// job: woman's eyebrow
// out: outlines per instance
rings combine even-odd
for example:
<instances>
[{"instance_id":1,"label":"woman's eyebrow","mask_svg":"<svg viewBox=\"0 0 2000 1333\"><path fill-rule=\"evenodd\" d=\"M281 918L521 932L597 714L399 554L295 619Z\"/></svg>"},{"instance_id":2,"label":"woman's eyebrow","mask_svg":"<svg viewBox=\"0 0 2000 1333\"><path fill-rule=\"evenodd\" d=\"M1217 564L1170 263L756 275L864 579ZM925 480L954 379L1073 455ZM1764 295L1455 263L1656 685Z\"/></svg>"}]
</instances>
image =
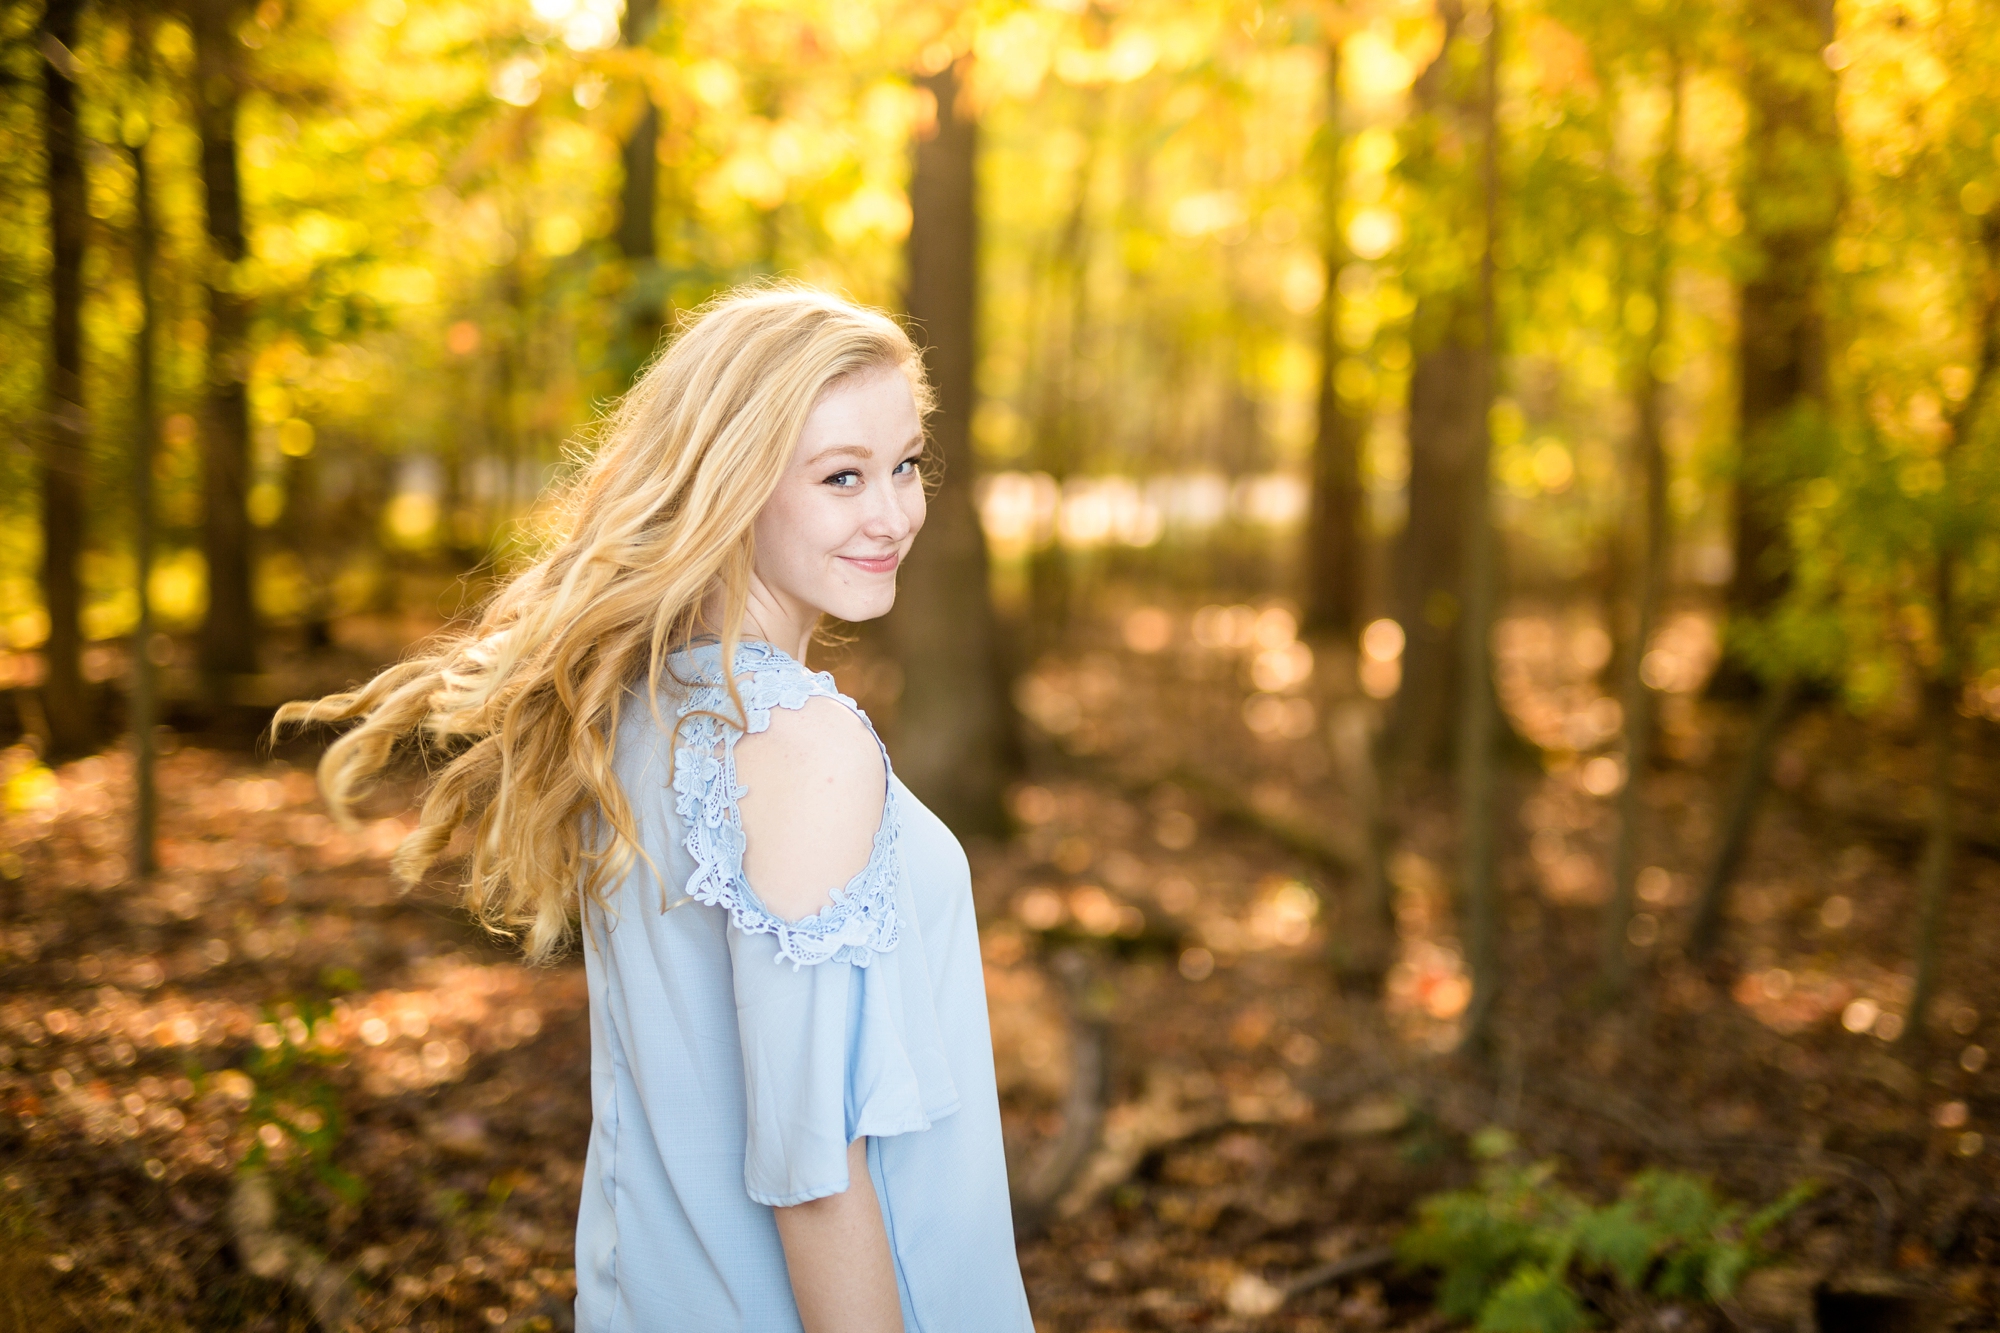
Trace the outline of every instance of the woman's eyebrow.
<instances>
[{"instance_id":1,"label":"woman's eyebrow","mask_svg":"<svg viewBox=\"0 0 2000 1333\"><path fill-rule=\"evenodd\" d=\"M873 451L868 446L859 444L842 444L829 447L820 451L808 459L808 466L816 466L835 456L842 455L849 455L864 459L873 458ZM913 435L903 444L898 452L904 452L922 447L924 437L920 432Z\"/></svg>"},{"instance_id":2,"label":"woman's eyebrow","mask_svg":"<svg viewBox=\"0 0 2000 1333\"><path fill-rule=\"evenodd\" d=\"M818 464L832 457L844 454L856 456L865 459L873 456L873 451L864 445L852 444L830 446L814 455L808 460L809 464Z\"/></svg>"}]
</instances>

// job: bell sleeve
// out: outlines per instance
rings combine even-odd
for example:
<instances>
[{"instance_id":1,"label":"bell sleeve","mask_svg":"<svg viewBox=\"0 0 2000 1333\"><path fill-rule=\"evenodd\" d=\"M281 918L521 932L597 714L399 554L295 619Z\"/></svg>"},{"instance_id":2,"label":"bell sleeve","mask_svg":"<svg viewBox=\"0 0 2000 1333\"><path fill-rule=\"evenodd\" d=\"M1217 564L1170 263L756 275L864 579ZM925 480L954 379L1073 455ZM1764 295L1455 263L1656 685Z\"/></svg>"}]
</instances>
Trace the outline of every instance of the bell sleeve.
<instances>
[{"instance_id":1,"label":"bell sleeve","mask_svg":"<svg viewBox=\"0 0 2000 1333\"><path fill-rule=\"evenodd\" d=\"M891 779L869 859L820 912L794 922L777 917L758 899L743 871L744 836L733 751L737 739L768 727L770 707L801 708L807 698L825 694L852 703L801 670L812 689L759 690L757 679L746 693L747 727L739 730L715 717L686 714L675 768L677 807L696 869L687 890L690 897L725 909L746 1095L745 1189L754 1202L783 1208L848 1189L847 1148L856 1139L920 1132L957 1109L958 1097L944 1056L927 964L896 839L900 826L895 785Z\"/></svg>"}]
</instances>

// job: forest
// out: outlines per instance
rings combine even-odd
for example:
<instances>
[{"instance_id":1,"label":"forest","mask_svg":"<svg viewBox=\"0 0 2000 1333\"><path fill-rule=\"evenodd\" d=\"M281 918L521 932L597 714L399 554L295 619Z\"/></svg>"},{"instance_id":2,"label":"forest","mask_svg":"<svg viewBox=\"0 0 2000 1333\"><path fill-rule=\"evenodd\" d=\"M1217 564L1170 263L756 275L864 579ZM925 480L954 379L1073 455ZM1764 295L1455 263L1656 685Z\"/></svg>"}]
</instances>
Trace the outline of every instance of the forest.
<instances>
[{"instance_id":1,"label":"forest","mask_svg":"<svg viewBox=\"0 0 2000 1333\"><path fill-rule=\"evenodd\" d=\"M414 755L352 821L333 818L313 780L329 729L274 736L273 710L362 680L475 609L558 530L548 494L590 454L596 425L689 312L744 282L810 282L904 317L934 382L931 513L886 621L827 627L814 657L880 726L900 777L960 836L971 861L1022 1268L1041 1333L1169 1329L1514 1333L1947 1330L2000 1321L2000 656L2000 15L1983 0L0 0L0 1329L565 1331L591 1089L582 959L531 967L459 908L452 864L410 886L389 872L425 776Z\"/></svg>"}]
</instances>

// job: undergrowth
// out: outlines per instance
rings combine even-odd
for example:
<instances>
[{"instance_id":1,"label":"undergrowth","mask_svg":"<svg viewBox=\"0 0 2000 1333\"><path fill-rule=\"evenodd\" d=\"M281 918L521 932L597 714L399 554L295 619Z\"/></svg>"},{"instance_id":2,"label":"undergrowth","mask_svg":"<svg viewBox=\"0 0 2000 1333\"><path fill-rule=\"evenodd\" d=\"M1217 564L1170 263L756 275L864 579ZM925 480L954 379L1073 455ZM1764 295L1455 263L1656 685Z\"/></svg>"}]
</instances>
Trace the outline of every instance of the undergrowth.
<instances>
[{"instance_id":1,"label":"undergrowth","mask_svg":"<svg viewBox=\"0 0 2000 1333\"><path fill-rule=\"evenodd\" d=\"M1718 1196L1710 1182L1684 1173L1651 1169L1631 1177L1613 1203L1596 1205L1559 1182L1556 1161L1522 1162L1505 1131L1488 1130L1475 1138L1474 1152L1488 1160L1476 1188L1434 1195L1419 1204L1418 1221L1401 1239L1398 1252L1406 1264L1438 1272L1436 1303L1441 1314L1470 1321L1480 1333L1575 1333L1659 1303L1714 1304L1728 1301L1747 1272L1767 1258L1766 1233L1816 1191L1812 1182L1802 1183L1757 1211Z\"/></svg>"}]
</instances>

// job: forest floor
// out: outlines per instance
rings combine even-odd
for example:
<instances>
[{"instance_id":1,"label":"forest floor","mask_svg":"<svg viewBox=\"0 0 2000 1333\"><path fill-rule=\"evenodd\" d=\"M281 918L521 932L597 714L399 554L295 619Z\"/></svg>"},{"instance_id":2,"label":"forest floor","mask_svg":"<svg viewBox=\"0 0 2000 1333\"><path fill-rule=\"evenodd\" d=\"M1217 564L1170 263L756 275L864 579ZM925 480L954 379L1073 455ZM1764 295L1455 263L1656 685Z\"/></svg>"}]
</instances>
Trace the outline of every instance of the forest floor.
<instances>
[{"instance_id":1,"label":"forest floor","mask_svg":"<svg viewBox=\"0 0 2000 1333\"><path fill-rule=\"evenodd\" d=\"M1614 754L1589 626L1527 608L1503 626L1502 693L1518 728L1562 759L1508 776L1502 818L1505 986L1486 1058L1453 1054L1469 994L1448 890L1455 851L1444 783L1396 802L1395 957L1381 988L1344 990L1328 960L1353 908L1354 803L1324 736L1341 699L1277 618L1239 610L1115 617L1037 662L1016 695L1031 726L1029 776L1009 794L1016 835L972 851L1010 1153L1030 1176L1080 1110L1071 1082L1099 1056L1104 1089L1091 1149L1023 1237L1022 1264L1039 1329L1072 1333L1146 1329L1434 1329L1428 1279L1368 1258L1409 1226L1421 1198L1475 1179L1473 1143L1495 1128L1597 1199L1646 1166L1693 1170L1753 1206L1811 1179L1819 1191L1773 1233L1774 1259L1725 1311L1645 1301L1605 1311L1628 1328L1986 1327L2000 1320L2000 1077L1985 1051L2000 1041L2000 838L1979 824L1958 867L1940 1003L1908 1015L1918 757L1905 737L1822 708L1793 728L1740 883L1721 960L1696 966L1678 944L1744 718L1683 693L1667 699L1662 766L1645 780L1649 818L1631 992L1605 1004L1594 985L1618 773L1594 762ZM117 752L44 770L26 745L0 752L0 1329L310 1329L313 1292L368 1330L568 1328L572 1232L589 1112L586 1004L580 964L526 969L466 922L440 883L402 892L385 863L410 821L402 789L383 792L356 829L336 828L316 801L306 747L264 752L187 740L163 760L162 872L140 883L127 862L129 763ZM842 683L893 725L893 673L858 651L837 667ZM1990 823L2000 766L1982 723L1964 773L1968 809ZM1314 1286L1297 1280L1345 1260L1355 1272Z\"/></svg>"}]
</instances>

